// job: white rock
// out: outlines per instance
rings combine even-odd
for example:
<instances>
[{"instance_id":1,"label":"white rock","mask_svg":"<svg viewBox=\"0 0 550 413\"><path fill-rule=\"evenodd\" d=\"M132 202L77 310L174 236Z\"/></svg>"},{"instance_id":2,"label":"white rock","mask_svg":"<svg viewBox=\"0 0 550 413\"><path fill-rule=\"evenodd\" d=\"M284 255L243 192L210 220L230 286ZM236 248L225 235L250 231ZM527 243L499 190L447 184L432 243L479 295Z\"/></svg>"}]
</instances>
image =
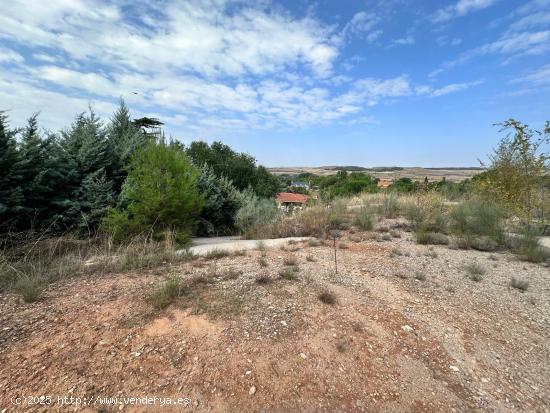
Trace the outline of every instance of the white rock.
<instances>
[{"instance_id":1,"label":"white rock","mask_svg":"<svg viewBox=\"0 0 550 413\"><path fill-rule=\"evenodd\" d=\"M407 325L405 325L401 327L403 331L411 333L415 331L414 330L411 326Z\"/></svg>"},{"instance_id":2,"label":"white rock","mask_svg":"<svg viewBox=\"0 0 550 413\"><path fill-rule=\"evenodd\" d=\"M304 353L300 353L300 357L303 359L306 359L307 357Z\"/></svg>"},{"instance_id":3,"label":"white rock","mask_svg":"<svg viewBox=\"0 0 550 413\"><path fill-rule=\"evenodd\" d=\"M256 387L254 386L252 386L249 391L249 395L254 395L256 392Z\"/></svg>"},{"instance_id":4,"label":"white rock","mask_svg":"<svg viewBox=\"0 0 550 413\"><path fill-rule=\"evenodd\" d=\"M459 368L455 366L452 365L448 368L451 368L449 369L455 372L459 372Z\"/></svg>"}]
</instances>

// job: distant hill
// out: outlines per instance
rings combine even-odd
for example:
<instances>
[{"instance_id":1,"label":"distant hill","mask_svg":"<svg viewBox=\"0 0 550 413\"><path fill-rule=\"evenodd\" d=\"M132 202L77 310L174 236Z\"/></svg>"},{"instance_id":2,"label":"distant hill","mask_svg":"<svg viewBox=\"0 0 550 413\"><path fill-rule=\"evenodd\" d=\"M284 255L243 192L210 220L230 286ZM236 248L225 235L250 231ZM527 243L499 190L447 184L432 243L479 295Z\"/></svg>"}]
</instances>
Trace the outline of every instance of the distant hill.
<instances>
[{"instance_id":1,"label":"distant hill","mask_svg":"<svg viewBox=\"0 0 550 413\"><path fill-rule=\"evenodd\" d=\"M400 167L395 166L389 167L374 167L370 168L354 166L324 166L322 167L280 167L268 168L270 172L276 175L286 175L293 176L306 173L323 176L332 175L336 174L338 170L344 170L352 172L363 172L378 178L390 179L409 178L416 180L423 180L426 176L429 181L439 181L444 178L449 181L459 182L464 180L469 179L483 171L483 168L477 167L440 167L442 168Z\"/></svg>"}]
</instances>

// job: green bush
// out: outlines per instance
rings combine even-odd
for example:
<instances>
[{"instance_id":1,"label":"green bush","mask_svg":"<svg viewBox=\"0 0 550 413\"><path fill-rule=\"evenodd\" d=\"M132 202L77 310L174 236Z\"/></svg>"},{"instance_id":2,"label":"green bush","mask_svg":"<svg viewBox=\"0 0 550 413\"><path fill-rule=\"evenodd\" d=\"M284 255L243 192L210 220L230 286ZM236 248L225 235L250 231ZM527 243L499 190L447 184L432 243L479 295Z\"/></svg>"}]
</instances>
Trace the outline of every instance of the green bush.
<instances>
[{"instance_id":1,"label":"green bush","mask_svg":"<svg viewBox=\"0 0 550 413\"><path fill-rule=\"evenodd\" d=\"M176 277L172 277L167 280L154 290L149 296L149 300L155 309L159 310L163 309L172 303L175 298L183 294L184 290L183 284L181 280Z\"/></svg>"},{"instance_id":2,"label":"green bush","mask_svg":"<svg viewBox=\"0 0 550 413\"><path fill-rule=\"evenodd\" d=\"M242 195L241 206L237 212L235 219L235 223L238 229L243 233L252 235L253 232L259 232L261 227L271 224L277 221L281 218L281 213L274 200L258 198L255 194L250 191L245 191Z\"/></svg>"},{"instance_id":3,"label":"green bush","mask_svg":"<svg viewBox=\"0 0 550 413\"><path fill-rule=\"evenodd\" d=\"M460 238L463 246L475 247L482 244L475 242L480 237L485 237L491 239L498 245L502 245L504 241L504 228L505 220L507 215L505 210L497 204L481 199L471 199L461 203L454 208L451 213L451 232L455 235Z\"/></svg>"},{"instance_id":4,"label":"green bush","mask_svg":"<svg viewBox=\"0 0 550 413\"><path fill-rule=\"evenodd\" d=\"M417 243L427 245L427 244L438 245L445 245L449 244L449 238L445 234L433 232L428 232L423 230L419 230L415 233L416 237Z\"/></svg>"},{"instance_id":5,"label":"green bush","mask_svg":"<svg viewBox=\"0 0 550 413\"><path fill-rule=\"evenodd\" d=\"M14 291L22 296L25 302L29 303L37 300L42 292L45 288L47 283L45 280L40 277L34 276L36 277L23 276L18 279L13 287Z\"/></svg>"},{"instance_id":6,"label":"green bush","mask_svg":"<svg viewBox=\"0 0 550 413\"><path fill-rule=\"evenodd\" d=\"M367 207L363 206L355 211L353 224L362 230L371 230L373 227L373 222L372 215Z\"/></svg>"},{"instance_id":7,"label":"green bush","mask_svg":"<svg viewBox=\"0 0 550 413\"><path fill-rule=\"evenodd\" d=\"M172 230L175 235L175 241L182 245L189 241L192 230L195 226L204 202L197 189L197 181L198 173L185 154L175 145L171 145L150 143L134 155L130 163L128 177L124 185L122 193L122 203L127 207L123 210L111 210L103 223L103 230L111 234L116 239L121 239L133 234L150 232L157 237L162 237L167 230Z\"/></svg>"},{"instance_id":8,"label":"green bush","mask_svg":"<svg viewBox=\"0 0 550 413\"><path fill-rule=\"evenodd\" d=\"M400 209L399 201L397 197L393 194L386 194L383 198L381 204L378 209L379 214L387 218L394 218L398 216Z\"/></svg>"},{"instance_id":9,"label":"green bush","mask_svg":"<svg viewBox=\"0 0 550 413\"><path fill-rule=\"evenodd\" d=\"M538 263L550 260L550 254L544 247L539 244L539 240L543 230L532 225L527 225L519 231L518 235L510 238L509 243L513 252L519 256L523 260Z\"/></svg>"}]
</instances>

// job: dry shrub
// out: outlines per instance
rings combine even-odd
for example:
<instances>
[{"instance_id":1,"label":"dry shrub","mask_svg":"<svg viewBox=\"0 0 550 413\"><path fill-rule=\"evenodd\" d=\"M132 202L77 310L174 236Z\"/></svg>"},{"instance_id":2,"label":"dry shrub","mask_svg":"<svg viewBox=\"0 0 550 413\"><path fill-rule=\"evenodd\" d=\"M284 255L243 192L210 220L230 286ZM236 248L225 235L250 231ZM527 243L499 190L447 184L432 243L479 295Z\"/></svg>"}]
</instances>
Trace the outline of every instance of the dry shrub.
<instances>
[{"instance_id":1,"label":"dry shrub","mask_svg":"<svg viewBox=\"0 0 550 413\"><path fill-rule=\"evenodd\" d=\"M149 268L181 261L195 259L193 255L185 252L176 254L171 236L160 242L144 237L137 237L122 243L114 244L110 238L104 237L94 237L84 240L69 236L33 239L29 236L26 241L13 244L10 248L5 247L0 253L0 292L7 291L13 291L21 294L25 300L34 301L39 297L41 291L51 282L84 274L116 272L142 268Z\"/></svg>"},{"instance_id":2,"label":"dry shrub","mask_svg":"<svg viewBox=\"0 0 550 413\"><path fill-rule=\"evenodd\" d=\"M337 303L337 299L335 293L327 289L325 289L319 293L318 297L320 301L326 304L333 305Z\"/></svg>"}]
</instances>

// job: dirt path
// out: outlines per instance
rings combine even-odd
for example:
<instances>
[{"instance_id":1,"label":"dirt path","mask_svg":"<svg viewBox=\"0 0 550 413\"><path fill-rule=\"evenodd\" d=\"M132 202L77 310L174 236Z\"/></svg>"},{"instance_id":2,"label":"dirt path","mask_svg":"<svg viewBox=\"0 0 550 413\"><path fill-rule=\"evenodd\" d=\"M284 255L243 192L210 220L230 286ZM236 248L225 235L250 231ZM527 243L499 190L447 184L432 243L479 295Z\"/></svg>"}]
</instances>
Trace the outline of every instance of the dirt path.
<instances>
[{"instance_id":1,"label":"dirt path","mask_svg":"<svg viewBox=\"0 0 550 413\"><path fill-rule=\"evenodd\" d=\"M546 412L550 403L550 276L549 268L517 261L510 255L425 247L412 242L410 234L401 231L390 241L376 242L371 234L352 234L355 241L345 240L347 248L338 249L339 273L333 271L333 251L330 245L311 247L305 242L266 251L267 267L260 265L260 250L213 260L202 258L173 267L130 273L66 280L50 287L41 301L26 305L13 296L0 296L0 411L100 411L98 406L59 405L57 397L75 397L95 401L104 396L103 411L152 412L208 411L271 412L396 412L485 411L496 412ZM146 297L167 275L190 279L203 277L193 290L163 311L153 311ZM13 405L11 396L52 395L54 401L50 407ZM467 278L464 265L475 261L487 271L479 283ZM299 269L294 279L282 279L277 274L293 257ZM531 283L526 293L509 287L510 276L522 277ZM156 404L132 405L121 397L158 397ZM160 400L189 398L190 406L160 406ZM317 296L328 289L337 301L333 304L323 303ZM258 275L268 276L268 282L258 283Z\"/></svg>"},{"instance_id":2,"label":"dirt path","mask_svg":"<svg viewBox=\"0 0 550 413\"><path fill-rule=\"evenodd\" d=\"M213 251L225 251L229 252L253 250L258 248L259 243L261 243L267 248L275 248L283 246L293 242L301 242L309 239L309 237L292 237L272 239L256 240L244 240L237 237L231 236L227 237L195 238L192 245L189 249L190 252L197 255L206 255Z\"/></svg>"}]
</instances>

